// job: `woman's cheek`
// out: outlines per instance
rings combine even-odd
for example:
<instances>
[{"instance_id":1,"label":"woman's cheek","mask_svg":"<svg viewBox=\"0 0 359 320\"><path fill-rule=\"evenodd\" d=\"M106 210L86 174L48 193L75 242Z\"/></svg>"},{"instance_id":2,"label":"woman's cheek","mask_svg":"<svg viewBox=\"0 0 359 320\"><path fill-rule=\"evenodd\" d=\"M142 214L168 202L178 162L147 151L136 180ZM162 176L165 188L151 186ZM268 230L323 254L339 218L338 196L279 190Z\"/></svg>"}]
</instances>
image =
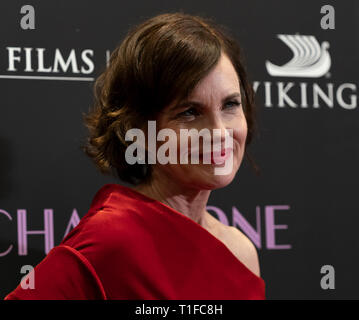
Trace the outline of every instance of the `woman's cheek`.
<instances>
[{"instance_id":1,"label":"woman's cheek","mask_svg":"<svg viewBox=\"0 0 359 320\"><path fill-rule=\"evenodd\" d=\"M247 134L248 129L247 127L247 123L244 119L244 121L240 121L233 129L233 139L242 146L244 146Z\"/></svg>"}]
</instances>

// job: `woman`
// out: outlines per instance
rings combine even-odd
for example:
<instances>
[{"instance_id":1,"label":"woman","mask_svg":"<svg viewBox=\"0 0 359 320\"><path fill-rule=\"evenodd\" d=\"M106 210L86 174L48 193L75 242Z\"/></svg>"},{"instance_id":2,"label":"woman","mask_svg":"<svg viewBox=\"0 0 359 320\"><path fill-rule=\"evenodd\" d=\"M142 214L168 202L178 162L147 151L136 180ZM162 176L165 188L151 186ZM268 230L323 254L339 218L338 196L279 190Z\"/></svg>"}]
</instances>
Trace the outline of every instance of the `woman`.
<instances>
[{"instance_id":1,"label":"woman","mask_svg":"<svg viewBox=\"0 0 359 320\"><path fill-rule=\"evenodd\" d=\"M111 56L108 66L95 82L95 107L84 118L90 134L84 149L103 173L112 173L131 185L106 184L96 194L87 213L76 227L35 267L35 289L25 290L20 285L5 299L265 299L265 282L260 276L257 252L251 241L235 227L224 225L208 213L206 206L211 190L225 187L233 180L245 154L255 167L245 148L251 141L254 131L255 108L252 89L241 61L238 44L219 26L209 19L180 13L158 15L133 28ZM131 144L126 134L134 127L147 132L149 121L155 121L157 131L170 128L175 134L173 139L155 141L156 151L165 143L177 147L177 161L183 152L180 131L184 129L219 131L221 153L212 152L210 163L204 161L204 147L198 147L200 163L175 161L165 164L141 160L130 165L126 152ZM216 169L225 166L229 155L232 159L230 170L225 174L216 174ZM232 133L232 148L223 148L228 132ZM150 138L148 135L144 148L148 152ZM186 152L193 151L190 139ZM214 146L214 133L210 142Z\"/></svg>"}]
</instances>

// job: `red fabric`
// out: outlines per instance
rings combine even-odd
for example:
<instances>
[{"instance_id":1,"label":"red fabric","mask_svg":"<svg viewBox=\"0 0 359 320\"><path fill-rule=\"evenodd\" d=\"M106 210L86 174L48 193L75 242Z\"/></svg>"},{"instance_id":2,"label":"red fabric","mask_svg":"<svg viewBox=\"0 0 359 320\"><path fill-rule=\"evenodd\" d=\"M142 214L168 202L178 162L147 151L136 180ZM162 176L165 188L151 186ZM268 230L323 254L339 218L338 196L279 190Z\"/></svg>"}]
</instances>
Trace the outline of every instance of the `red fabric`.
<instances>
[{"instance_id":1,"label":"red fabric","mask_svg":"<svg viewBox=\"0 0 359 320\"><path fill-rule=\"evenodd\" d=\"M35 289L22 289L21 284L4 299L191 299L221 299L225 300L242 299L265 299L265 282L246 267L222 242L201 226L186 216L164 204L127 187L116 184L106 184L96 194L88 212L58 246L54 247L48 254L35 268Z\"/></svg>"}]
</instances>

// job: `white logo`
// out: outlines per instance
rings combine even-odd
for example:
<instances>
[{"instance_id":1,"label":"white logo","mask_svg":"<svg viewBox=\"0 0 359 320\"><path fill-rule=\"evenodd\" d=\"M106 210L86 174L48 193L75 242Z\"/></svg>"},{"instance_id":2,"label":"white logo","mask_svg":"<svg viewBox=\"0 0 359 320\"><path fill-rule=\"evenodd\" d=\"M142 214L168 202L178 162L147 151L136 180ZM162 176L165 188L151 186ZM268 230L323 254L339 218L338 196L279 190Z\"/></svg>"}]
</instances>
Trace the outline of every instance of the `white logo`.
<instances>
[{"instance_id":1,"label":"white logo","mask_svg":"<svg viewBox=\"0 0 359 320\"><path fill-rule=\"evenodd\" d=\"M328 72L331 66L331 60L328 50L329 44L326 40L320 45L314 36L298 35L285 35L281 34L276 36L285 43L290 48L293 53L293 58L287 63L281 66L276 65L267 60L266 63L267 72L272 76L291 77L306 77L317 78L322 76Z\"/></svg>"}]
</instances>

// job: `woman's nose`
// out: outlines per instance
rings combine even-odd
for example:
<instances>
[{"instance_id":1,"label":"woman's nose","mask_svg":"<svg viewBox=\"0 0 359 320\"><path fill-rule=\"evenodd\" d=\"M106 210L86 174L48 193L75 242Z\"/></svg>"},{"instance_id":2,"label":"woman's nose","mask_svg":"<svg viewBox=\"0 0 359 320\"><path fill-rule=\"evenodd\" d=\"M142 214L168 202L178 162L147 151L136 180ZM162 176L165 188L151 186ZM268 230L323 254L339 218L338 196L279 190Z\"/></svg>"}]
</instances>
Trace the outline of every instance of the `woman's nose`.
<instances>
[{"instance_id":1,"label":"woman's nose","mask_svg":"<svg viewBox=\"0 0 359 320\"><path fill-rule=\"evenodd\" d=\"M212 115L208 120L207 125L211 135L211 141L212 145L216 144L220 144L223 148L227 138L227 141L230 136L230 130L227 126L226 122L220 116L216 115Z\"/></svg>"}]
</instances>

